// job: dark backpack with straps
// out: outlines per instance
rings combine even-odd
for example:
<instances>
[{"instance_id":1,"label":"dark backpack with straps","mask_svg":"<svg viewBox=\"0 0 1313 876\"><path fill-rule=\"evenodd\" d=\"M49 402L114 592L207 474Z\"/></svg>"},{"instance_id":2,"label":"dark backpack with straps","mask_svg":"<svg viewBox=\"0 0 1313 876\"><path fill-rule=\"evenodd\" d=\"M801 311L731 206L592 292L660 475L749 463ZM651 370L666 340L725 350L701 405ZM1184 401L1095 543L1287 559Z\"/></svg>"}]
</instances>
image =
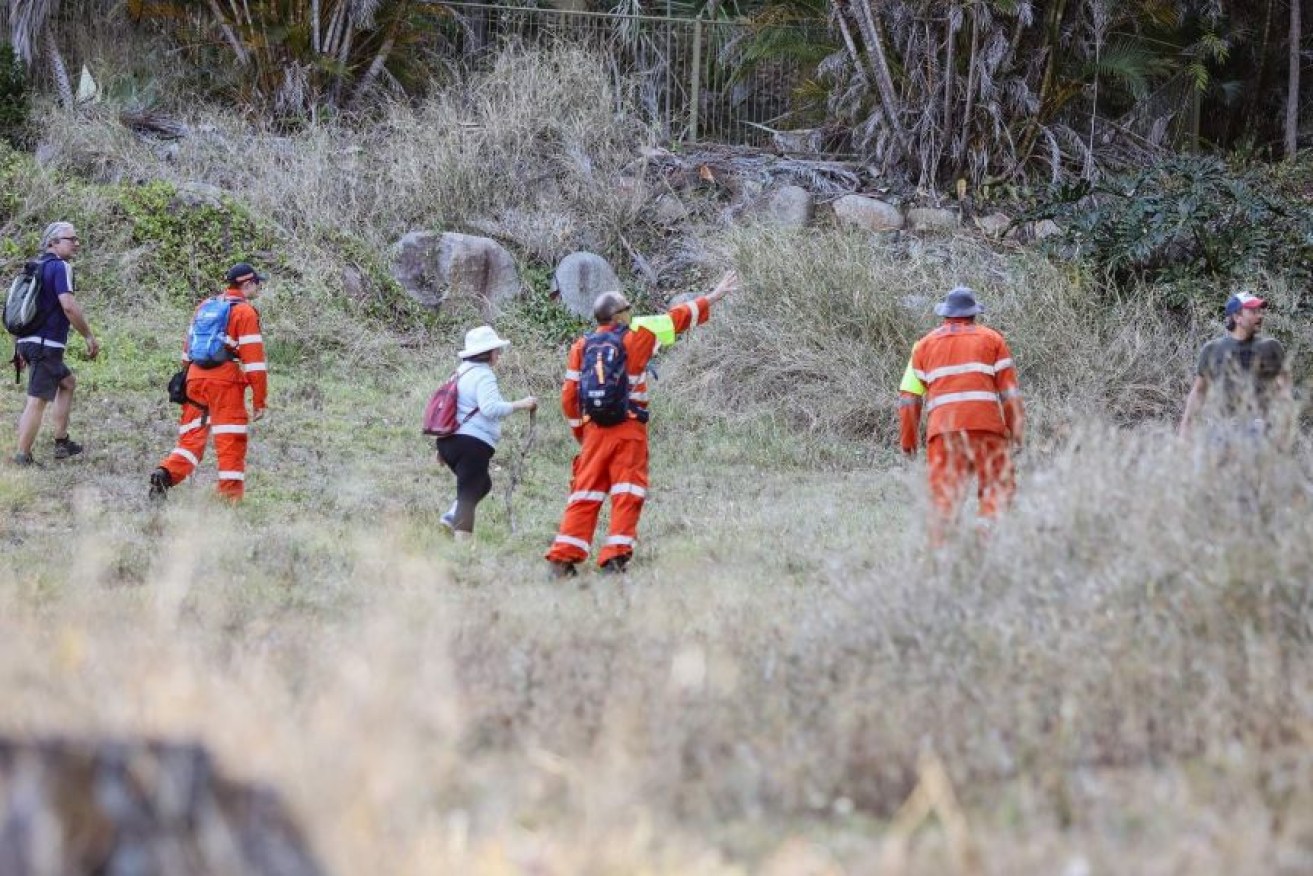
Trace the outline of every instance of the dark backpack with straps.
<instances>
[{"instance_id":1,"label":"dark backpack with straps","mask_svg":"<svg viewBox=\"0 0 1313 876\"><path fill-rule=\"evenodd\" d=\"M480 410L477 406L462 420L458 418L458 384L461 373L459 367L454 374L436 389L429 400L424 413L422 429L423 434L441 439L455 435L463 424L468 421Z\"/></svg>"},{"instance_id":2,"label":"dark backpack with straps","mask_svg":"<svg viewBox=\"0 0 1313 876\"><path fill-rule=\"evenodd\" d=\"M42 288L42 277L44 265L55 257L47 253L37 258L27 261L21 273L13 279L9 288L4 307L4 322L6 330L14 337L19 338L30 335L39 330L50 313L39 308Z\"/></svg>"},{"instance_id":3,"label":"dark backpack with straps","mask_svg":"<svg viewBox=\"0 0 1313 876\"><path fill-rule=\"evenodd\" d=\"M580 413L584 420L602 426L612 426L624 422L632 414L641 421L646 421L646 411L631 410L629 374L627 368L627 352L623 342L628 327L618 326L608 331L596 331L585 336L579 386Z\"/></svg>"}]
</instances>

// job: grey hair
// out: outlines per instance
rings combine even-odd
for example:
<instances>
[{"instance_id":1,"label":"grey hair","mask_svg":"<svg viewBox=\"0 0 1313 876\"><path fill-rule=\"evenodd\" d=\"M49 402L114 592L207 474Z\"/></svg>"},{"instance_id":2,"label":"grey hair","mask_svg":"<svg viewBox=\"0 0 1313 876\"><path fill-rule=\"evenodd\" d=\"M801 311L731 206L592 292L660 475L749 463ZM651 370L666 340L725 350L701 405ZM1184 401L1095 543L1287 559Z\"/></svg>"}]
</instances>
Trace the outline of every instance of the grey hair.
<instances>
[{"instance_id":1,"label":"grey hair","mask_svg":"<svg viewBox=\"0 0 1313 876\"><path fill-rule=\"evenodd\" d=\"M594 317L599 324L610 322L616 314L628 307L629 303L621 293L616 291L610 291L600 294L594 301Z\"/></svg>"},{"instance_id":2,"label":"grey hair","mask_svg":"<svg viewBox=\"0 0 1313 876\"><path fill-rule=\"evenodd\" d=\"M74 226L70 223L66 221L56 221L47 226L43 233L41 241L41 249L44 250L49 248L54 240L58 237L67 235L74 230Z\"/></svg>"}]
</instances>

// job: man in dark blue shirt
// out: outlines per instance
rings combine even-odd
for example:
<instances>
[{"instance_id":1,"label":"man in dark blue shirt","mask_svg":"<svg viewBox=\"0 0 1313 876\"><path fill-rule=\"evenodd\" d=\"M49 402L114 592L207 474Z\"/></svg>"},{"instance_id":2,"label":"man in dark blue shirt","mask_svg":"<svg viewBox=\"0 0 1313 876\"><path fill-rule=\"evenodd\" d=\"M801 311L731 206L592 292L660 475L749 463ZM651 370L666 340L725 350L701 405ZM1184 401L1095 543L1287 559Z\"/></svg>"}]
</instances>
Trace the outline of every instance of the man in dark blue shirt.
<instances>
[{"instance_id":1,"label":"man in dark blue shirt","mask_svg":"<svg viewBox=\"0 0 1313 876\"><path fill-rule=\"evenodd\" d=\"M88 356L93 359L98 355L100 347L73 293L73 272L68 260L77 252L80 243L74 226L67 222L56 222L48 226L42 237L41 288L37 311L46 316L34 334L17 339L17 352L30 369L26 405L19 421L15 464L28 465L33 463L32 449L48 403L53 402L54 458L63 459L80 453L83 447L68 436L68 424L76 379L63 360L70 327L75 328L85 339Z\"/></svg>"}]
</instances>

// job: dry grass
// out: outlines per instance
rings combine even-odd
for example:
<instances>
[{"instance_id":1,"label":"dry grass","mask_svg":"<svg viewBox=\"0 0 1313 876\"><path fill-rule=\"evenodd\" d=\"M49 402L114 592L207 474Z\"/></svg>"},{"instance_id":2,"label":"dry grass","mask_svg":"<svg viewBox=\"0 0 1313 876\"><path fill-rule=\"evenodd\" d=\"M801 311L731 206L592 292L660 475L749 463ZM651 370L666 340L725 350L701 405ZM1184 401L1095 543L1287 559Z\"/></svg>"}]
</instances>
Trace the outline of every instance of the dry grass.
<instances>
[{"instance_id":1,"label":"dry grass","mask_svg":"<svg viewBox=\"0 0 1313 876\"><path fill-rule=\"evenodd\" d=\"M1109 303L1094 281L1080 270L1026 254L1000 253L965 238L905 244L874 243L868 235L812 230L800 233L753 227L739 230L728 240L729 259L742 270L749 293L731 300L733 318L711 343L697 343L690 367L696 376L689 382L713 409L756 417L767 413L812 433L876 437L887 446L896 432L896 391L914 341L939 323L932 306L955 284L975 287L987 308L986 322L1002 331L1017 355L1028 405L1046 437L1067 432L1071 425L1091 417L1123 423L1177 416L1198 346L1221 327L1205 322L1190 324L1165 310L1150 288Z\"/></svg>"},{"instance_id":2,"label":"dry grass","mask_svg":"<svg viewBox=\"0 0 1313 876\"><path fill-rule=\"evenodd\" d=\"M231 114L200 108L187 118L193 133L172 147L154 146L123 129L109 106L72 119L54 110L45 121L48 166L99 181L167 180L179 183L198 180L218 186L279 227L286 249L281 255L312 282L325 278L334 290L341 281L324 269L340 269L344 239L381 253L406 232L418 229L488 233L511 244L527 259L549 265L576 248L607 253L618 266L628 262L620 237L642 235L639 213L648 200L639 151L653 137L633 113L603 61L572 48L544 54L504 53L489 72L471 77L416 106L397 104L367 126L322 123L290 137L264 135Z\"/></svg>"},{"instance_id":3,"label":"dry grass","mask_svg":"<svg viewBox=\"0 0 1313 876\"><path fill-rule=\"evenodd\" d=\"M288 374L277 419L257 436L252 498L239 514L210 505L199 488L180 490L162 514L146 505L140 480L119 475L121 457L139 455L144 473L160 434L46 473L0 471L10 565L0 575L0 683L8 702L1 729L153 733L204 739L230 768L282 786L336 872L536 872L585 873L876 872L887 819L914 788L923 751L935 751L958 790L985 873L1051 872L1053 860L1088 861L1097 872L1133 853L1148 872L1275 872L1306 853L1313 763L1301 754L1313 725L1308 491L1309 452L1251 460L1240 479L1198 468L1191 451L1154 428L1083 430L1046 459L1028 461L1019 505L983 549L968 541L943 556L928 555L917 530L925 506L920 471L831 464L821 473L795 464L758 436L671 428L684 414L663 401L654 437L655 493L645 518L639 564L623 582L587 572L583 589L544 582L538 558L559 510L570 443L552 418L517 501L520 534L507 535L498 495L485 505L479 546L469 553L434 534L449 487L443 474L414 464L422 456L389 398L330 384L318 399ZM955 872L953 843L933 830L913 835L906 865L882 872ZM313 416L344 421L308 442ZM1207 841L1184 840L1210 823ZM503 465L522 432L509 433Z\"/></svg>"}]
</instances>

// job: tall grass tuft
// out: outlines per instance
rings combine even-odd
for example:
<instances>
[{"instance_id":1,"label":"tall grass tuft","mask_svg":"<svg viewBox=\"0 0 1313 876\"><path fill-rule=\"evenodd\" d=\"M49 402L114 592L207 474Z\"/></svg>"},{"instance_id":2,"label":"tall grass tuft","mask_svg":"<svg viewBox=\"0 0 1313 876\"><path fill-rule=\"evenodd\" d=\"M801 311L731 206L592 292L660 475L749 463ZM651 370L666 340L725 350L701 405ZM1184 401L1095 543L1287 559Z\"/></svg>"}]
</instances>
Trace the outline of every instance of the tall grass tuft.
<instances>
[{"instance_id":1,"label":"tall grass tuft","mask_svg":"<svg viewBox=\"0 0 1313 876\"><path fill-rule=\"evenodd\" d=\"M736 230L729 238L729 258L743 274L744 290L725 303L726 316L687 344L691 388L711 409L749 418L768 414L814 435L866 436L888 443L896 433L896 391L915 340L940 322L932 308L952 286L966 285L976 289L987 312L981 320L1003 332L1013 350L1032 417L1044 433L1062 433L1084 418L1129 422L1174 414L1183 399L1195 353L1209 325L1189 325L1163 307L1150 287L1106 305L1093 291L1095 280L1076 267L1025 254L1001 254L967 239L950 240L932 249L875 242L869 235L817 230L794 232L757 227Z\"/></svg>"}]
</instances>

